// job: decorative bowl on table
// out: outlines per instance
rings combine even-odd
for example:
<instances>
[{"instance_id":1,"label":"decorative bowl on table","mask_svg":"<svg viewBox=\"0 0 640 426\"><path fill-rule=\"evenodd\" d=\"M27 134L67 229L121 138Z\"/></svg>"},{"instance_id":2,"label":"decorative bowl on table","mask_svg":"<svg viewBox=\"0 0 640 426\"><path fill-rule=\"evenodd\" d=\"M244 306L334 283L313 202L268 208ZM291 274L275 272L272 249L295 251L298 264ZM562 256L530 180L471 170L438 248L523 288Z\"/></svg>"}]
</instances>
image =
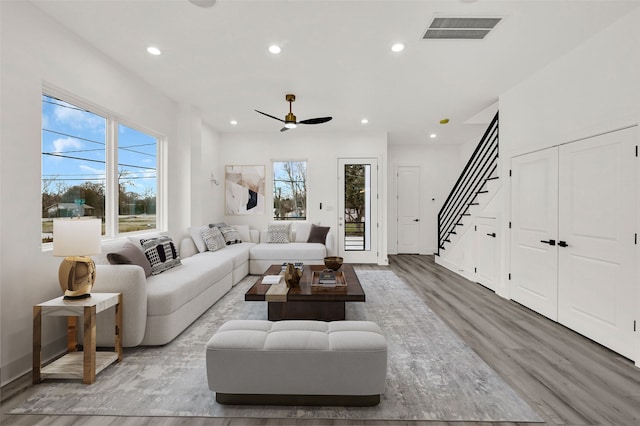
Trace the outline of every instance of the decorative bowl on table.
<instances>
[{"instance_id":1,"label":"decorative bowl on table","mask_svg":"<svg viewBox=\"0 0 640 426\"><path fill-rule=\"evenodd\" d=\"M335 271L339 270L343 263L343 258L338 256L330 256L324 258L324 263L326 267L327 268L332 270Z\"/></svg>"}]
</instances>

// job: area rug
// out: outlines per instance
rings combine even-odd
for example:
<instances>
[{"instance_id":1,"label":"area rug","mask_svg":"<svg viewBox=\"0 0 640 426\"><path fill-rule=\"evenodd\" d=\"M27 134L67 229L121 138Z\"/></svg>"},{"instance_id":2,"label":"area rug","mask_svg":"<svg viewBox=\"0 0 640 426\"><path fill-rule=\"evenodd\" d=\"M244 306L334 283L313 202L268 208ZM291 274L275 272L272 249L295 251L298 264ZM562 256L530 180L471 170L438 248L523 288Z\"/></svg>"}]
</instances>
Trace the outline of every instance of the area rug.
<instances>
[{"instance_id":1,"label":"area rug","mask_svg":"<svg viewBox=\"0 0 640 426\"><path fill-rule=\"evenodd\" d=\"M379 324L386 336L388 347L388 369L385 393L376 407L224 406L215 402L215 394L208 389L205 367L205 344L216 329L229 319L266 319L266 302L245 302L243 295L258 277L248 276L171 343L161 347L145 347L125 349L123 361L108 368L98 375L94 384L88 386L76 381L46 381L32 389L33 394L21 405L12 410L11 414L143 416L178 416L337 419L541 422L541 418L399 278L390 270L357 270L358 275L366 294L366 303L347 303L347 319L370 320Z\"/></svg>"}]
</instances>

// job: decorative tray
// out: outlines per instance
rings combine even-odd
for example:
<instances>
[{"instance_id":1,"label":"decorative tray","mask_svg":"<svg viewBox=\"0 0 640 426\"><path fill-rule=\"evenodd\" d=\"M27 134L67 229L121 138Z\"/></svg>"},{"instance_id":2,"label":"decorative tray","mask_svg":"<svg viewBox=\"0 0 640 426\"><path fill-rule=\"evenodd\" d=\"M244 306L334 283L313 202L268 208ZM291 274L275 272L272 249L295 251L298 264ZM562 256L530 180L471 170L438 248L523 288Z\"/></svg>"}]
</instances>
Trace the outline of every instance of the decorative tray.
<instances>
[{"instance_id":1,"label":"decorative tray","mask_svg":"<svg viewBox=\"0 0 640 426\"><path fill-rule=\"evenodd\" d=\"M335 283L328 282L330 283L321 283L321 278L325 273L325 271L313 271L311 286L315 288L327 288L346 287L347 283L344 275L342 271L337 271L332 274L335 274Z\"/></svg>"}]
</instances>

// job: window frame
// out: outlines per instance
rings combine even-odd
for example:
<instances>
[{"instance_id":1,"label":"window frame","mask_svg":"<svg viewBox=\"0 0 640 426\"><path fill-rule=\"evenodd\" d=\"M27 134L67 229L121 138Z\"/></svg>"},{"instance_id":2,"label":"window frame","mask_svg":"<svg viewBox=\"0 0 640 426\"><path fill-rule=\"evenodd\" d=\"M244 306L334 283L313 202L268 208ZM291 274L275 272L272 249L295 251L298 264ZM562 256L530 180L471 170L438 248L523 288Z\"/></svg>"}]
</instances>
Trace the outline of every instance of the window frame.
<instances>
[{"instance_id":1,"label":"window frame","mask_svg":"<svg viewBox=\"0 0 640 426\"><path fill-rule=\"evenodd\" d=\"M166 190L167 186L165 174L166 166L166 137L160 133L96 104L64 90L49 84L43 84L39 98L42 105L42 96L50 96L78 107L105 118L105 229L101 239L106 240L127 236L134 236L152 232L156 233L166 231ZM119 212L118 205L118 125L122 125L156 138L156 225L153 229L121 233L118 229ZM52 248L53 243L42 243L43 250ZM40 180L42 183L42 154L40 154ZM43 128L42 112L40 112L40 133ZM42 152L42 136L39 143Z\"/></svg>"}]
</instances>

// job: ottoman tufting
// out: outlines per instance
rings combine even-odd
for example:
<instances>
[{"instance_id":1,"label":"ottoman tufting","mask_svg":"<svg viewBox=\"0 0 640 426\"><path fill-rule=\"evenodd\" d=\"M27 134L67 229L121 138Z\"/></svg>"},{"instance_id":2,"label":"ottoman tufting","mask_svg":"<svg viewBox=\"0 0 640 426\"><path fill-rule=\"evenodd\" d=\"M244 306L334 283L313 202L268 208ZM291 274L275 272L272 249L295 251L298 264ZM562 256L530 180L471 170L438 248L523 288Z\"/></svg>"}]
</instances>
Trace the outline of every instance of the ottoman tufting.
<instances>
[{"instance_id":1,"label":"ottoman tufting","mask_svg":"<svg viewBox=\"0 0 640 426\"><path fill-rule=\"evenodd\" d=\"M385 385L387 362L387 348L386 341L378 325L368 321L299 321L234 320L224 323L206 344L206 366L209 389L216 392L216 401L223 404L372 406L378 404Z\"/></svg>"}]
</instances>

